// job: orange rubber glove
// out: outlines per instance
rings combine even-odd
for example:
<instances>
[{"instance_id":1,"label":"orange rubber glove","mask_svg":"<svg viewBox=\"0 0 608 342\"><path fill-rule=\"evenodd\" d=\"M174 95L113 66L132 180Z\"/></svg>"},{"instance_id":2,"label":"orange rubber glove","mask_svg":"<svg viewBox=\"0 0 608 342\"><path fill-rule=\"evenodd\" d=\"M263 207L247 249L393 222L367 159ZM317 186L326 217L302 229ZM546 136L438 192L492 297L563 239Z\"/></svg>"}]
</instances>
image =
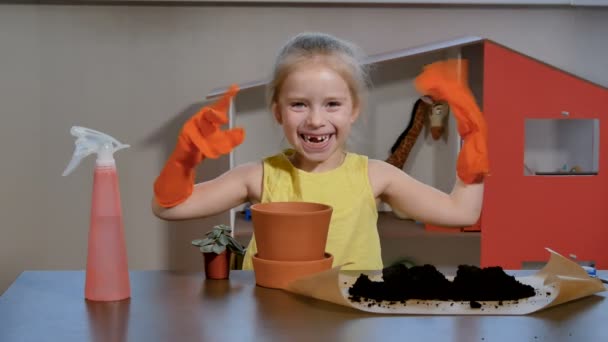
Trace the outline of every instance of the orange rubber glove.
<instances>
[{"instance_id":1,"label":"orange rubber glove","mask_svg":"<svg viewBox=\"0 0 608 342\"><path fill-rule=\"evenodd\" d=\"M467 84L467 78L468 64L466 60L447 60L433 63L425 67L423 71L415 80L415 85L418 91L425 95L429 95L435 100L446 100L455 116L459 133L463 140L463 144L457 160L457 174L462 181L468 184L481 182L489 173L489 166L487 144L487 124Z\"/></svg>"},{"instance_id":2,"label":"orange rubber glove","mask_svg":"<svg viewBox=\"0 0 608 342\"><path fill-rule=\"evenodd\" d=\"M238 86L232 85L225 95L216 102L209 106L204 107L185 123L178 137L176 146L174 150L154 184L155 201L162 207L171 207L183 202L192 194L195 176L195 167L205 158L217 158L221 155L229 153L234 148L242 143L245 137L244 129L238 128L222 131L219 126L228 123L227 113L232 98L239 91Z\"/></svg>"}]
</instances>

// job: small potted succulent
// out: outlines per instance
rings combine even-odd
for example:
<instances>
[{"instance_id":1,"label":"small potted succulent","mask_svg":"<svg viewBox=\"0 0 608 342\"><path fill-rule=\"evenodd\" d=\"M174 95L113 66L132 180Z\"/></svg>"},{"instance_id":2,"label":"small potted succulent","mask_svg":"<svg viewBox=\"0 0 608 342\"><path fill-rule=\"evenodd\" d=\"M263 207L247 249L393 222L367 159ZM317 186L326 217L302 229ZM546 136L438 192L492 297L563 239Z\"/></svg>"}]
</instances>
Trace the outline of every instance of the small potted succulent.
<instances>
[{"instance_id":1,"label":"small potted succulent","mask_svg":"<svg viewBox=\"0 0 608 342\"><path fill-rule=\"evenodd\" d=\"M230 254L233 253L241 255L245 255L245 248L231 236L231 227L221 224L213 227L211 231L207 232L205 238L193 240L192 244L200 249L204 257L206 277L210 279L226 279L229 277L230 265Z\"/></svg>"}]
</instances>

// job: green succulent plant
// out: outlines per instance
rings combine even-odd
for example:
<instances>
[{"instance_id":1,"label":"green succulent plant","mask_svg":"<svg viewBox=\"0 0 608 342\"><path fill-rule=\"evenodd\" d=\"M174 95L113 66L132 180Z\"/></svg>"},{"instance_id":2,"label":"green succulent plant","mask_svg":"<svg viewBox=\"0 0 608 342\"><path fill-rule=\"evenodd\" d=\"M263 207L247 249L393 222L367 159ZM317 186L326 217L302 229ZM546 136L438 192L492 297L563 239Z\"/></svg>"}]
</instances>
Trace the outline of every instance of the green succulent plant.
<instances>
[{"instance_id":1,"label":"green succulent plant","mask_svg":"<svg viewBox=\"0 0 608 342\"><path fill-rule=\"evenodd\" d=\"M206 233L206 237L202 239L197 239L192 241L192 245L199 247L200 251L204 253L212 253L221 254L227 249L234 253L241 255L245 255L245 248L231 236L232 227L222 224L213 227L213 229Z\"/></svg>"}]
</instances>

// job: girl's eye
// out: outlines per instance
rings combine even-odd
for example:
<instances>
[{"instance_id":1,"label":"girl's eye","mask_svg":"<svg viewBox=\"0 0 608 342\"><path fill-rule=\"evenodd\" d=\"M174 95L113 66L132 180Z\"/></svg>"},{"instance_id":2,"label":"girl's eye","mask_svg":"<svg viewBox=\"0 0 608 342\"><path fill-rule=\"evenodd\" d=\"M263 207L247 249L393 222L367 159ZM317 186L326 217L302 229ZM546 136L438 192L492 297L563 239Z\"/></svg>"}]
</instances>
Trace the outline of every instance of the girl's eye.
<instances>
[{"instance_id":1,"label":"girl's eye","mask_svg":"<svg viewBox=\"0 0 608 342\"><path fill-rule=\"evenodd\" d=\"M305 104L302 102L293 102L289 105L293 108L301 108L305 107Z\"/></svg>"},{"instance_id":2,"label":"girl's eye","mask_svg":"<svg viewBox=\"0 0 608 342\"><path fill-rule=\"evenodd\" d=\"M331 107L338 107L342 104L340 102L336 101L330 101L329 103L328 101L328 106Z\"/></svg>"}]
</instances>

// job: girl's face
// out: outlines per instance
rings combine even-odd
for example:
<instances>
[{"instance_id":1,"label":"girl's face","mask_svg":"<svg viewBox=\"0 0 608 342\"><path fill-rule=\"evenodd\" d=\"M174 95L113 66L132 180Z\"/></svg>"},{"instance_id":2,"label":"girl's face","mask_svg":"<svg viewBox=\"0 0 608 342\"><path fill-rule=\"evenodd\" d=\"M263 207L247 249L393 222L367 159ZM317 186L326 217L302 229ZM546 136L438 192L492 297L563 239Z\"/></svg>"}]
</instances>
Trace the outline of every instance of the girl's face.
<instances>
[{"instance_id":1,"label":"girl's face","mask_svg":"<svg viewBox=\"0 0 608 342\"><path fill-rule=\"evenodd\" d=\"M339 166L343 160L344 147L352 126L359 113L359 109L353 106L353 100L347 83L337 72L323 64L310 64L299 67L285 79L276 102L272 106L273 113L277 121L282 125L286 138L297 152L294 161L297 167L310 172L315 171L319 172L333 169Z\"/></svg>"}]
</instances>

